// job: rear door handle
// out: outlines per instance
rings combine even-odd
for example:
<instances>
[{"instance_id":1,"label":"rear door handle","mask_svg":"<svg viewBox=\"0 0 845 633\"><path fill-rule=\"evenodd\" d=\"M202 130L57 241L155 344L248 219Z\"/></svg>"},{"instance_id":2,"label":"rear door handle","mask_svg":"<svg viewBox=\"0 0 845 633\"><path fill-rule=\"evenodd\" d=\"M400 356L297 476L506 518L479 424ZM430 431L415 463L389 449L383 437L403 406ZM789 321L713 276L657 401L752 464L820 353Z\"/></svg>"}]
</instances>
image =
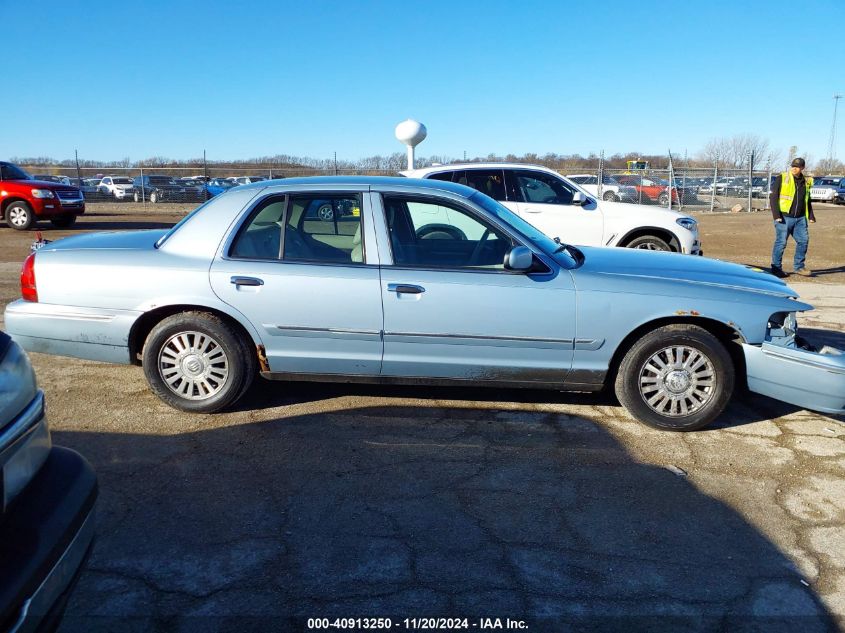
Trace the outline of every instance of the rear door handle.
<instances>
[{"instance_id":1,"label":"rear door handle","mask_svg":"<svg viewBox=\"0 0 845 633\"><path fill-rule=\"evenodd\" d=\"M388 286L388 291L403 294L420 294L425 292L425 288L417 285L410 284L390 283Z\"/></svg>"},{"instance_id":2,"label":"rear door handle","mask_svg":"<svg viewBox=\"0 0 845 633\"><path fill-rule=\"evenodd\" d=\"M234 276L230 278L230 283L231 283L237 286L261 286L265 284L262 279L251 277Z\"/></svg>"}]
</instances>

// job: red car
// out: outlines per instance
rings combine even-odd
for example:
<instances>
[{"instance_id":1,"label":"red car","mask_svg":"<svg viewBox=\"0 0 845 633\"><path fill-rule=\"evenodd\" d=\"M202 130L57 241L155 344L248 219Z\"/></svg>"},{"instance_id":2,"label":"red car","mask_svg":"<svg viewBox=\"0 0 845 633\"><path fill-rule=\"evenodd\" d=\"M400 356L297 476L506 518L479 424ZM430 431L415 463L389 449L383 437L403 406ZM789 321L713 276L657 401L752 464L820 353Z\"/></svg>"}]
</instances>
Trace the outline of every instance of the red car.
<instances>
[{"instance_id":1,"label":"red car","mask_svg":"<svg viewBox=\"0 0 845 633\"><path fill-rule=\"evenodd\" d=\"M78 188L60 183L35 180L21 168L9 162L0 162L0 219L5 220L8 225L17 230L26 230L32 227L37 220L49 219L55 227L66 228L74 224L78 215L85 213L85 203L83 195Z\"/></svg>"},{"instance_id":2,"label":"red car","mask_svg":"<svg viewBox=\"0 0 845 633\"><path fill-rule=\"evenodd\" d=\"M648 178L630 174L628 175L614 175L615 179L623 185L631 186L635 188L643 203L648 202L655 203L665 206L669 204L669 197L668 186L654 181ZM673 187L672 192L673 204L678 202L678 191Z\"/></svg>"}]
</instances>

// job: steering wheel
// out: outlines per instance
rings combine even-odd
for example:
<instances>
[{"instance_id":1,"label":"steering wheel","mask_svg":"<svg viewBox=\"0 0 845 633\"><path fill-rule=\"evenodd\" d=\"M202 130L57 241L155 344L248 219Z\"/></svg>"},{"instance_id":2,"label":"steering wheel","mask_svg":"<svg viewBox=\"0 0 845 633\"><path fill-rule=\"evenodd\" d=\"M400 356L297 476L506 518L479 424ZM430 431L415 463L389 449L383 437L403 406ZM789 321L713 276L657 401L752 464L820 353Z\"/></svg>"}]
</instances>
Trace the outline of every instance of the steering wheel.
<instances>
[{"instance_id":1,"label":"steering wheel","mask_svg":"<svg viewBox=\"0 0 845 633\"><path fill-rule=\"evenodd\" d=\"M418 239L450 239L458 241L465 241L468 237L459 229L450 225L436 224L430 224L420 227L415 234Z\"/></svg>"},{"instance_id":2,"label":"steering wheel","mask_svg":"<svg viewBox=\"0 0 845 633\"><path fill-rule=\"evenodd\" d=\"M468 266L472 266L476 265L479 259L483 249L484 244L491 232L489 228L487 228L482 235L472 253L468 262Z\"/></svg>"}]
</instances>

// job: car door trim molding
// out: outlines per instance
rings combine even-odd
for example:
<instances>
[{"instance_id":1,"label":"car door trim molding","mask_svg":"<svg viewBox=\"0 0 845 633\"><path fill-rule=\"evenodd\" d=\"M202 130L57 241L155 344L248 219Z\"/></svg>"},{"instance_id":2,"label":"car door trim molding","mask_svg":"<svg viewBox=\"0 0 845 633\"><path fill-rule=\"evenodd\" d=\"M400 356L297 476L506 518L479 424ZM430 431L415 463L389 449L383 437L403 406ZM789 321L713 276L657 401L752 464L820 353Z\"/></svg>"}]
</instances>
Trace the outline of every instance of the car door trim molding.
<instances>
[{"instance_id":1,"label":"car door trim molding","mask_svg":"<svg viewBox=\"0 0 845 633\"><path fill-rule=\"evenodd\" d=\"M327 334L340 336L357 337L363 336L370 337L382 337L384 331L378 330L369 330L345 328L325 328L301 326L292 326L273 324L265 324L262 326L272 334L274 330L283 332L288 335L308 337L325 335Z\"/></svg>"},{"instance_id":2,"label":"car door trim molding","mask_svg":"<svg viewBox=\"0 0 845 633\"><path fill-rule=\"evenodd\" d=\"M571 350L574 343L574 339L558 339L523 337L493 336L462 334L409 332L392 332L384 331L385 342L418 342L414 339L442 339L446 344L457 345L477 345L478 341L489 341L494 342L500 346L523 346L527 344L532 346L553 347L565 346Z\"/></svg>"},{"instance_id":3,"label":"car door trim molding","mask_svg":"<svg viewBox=\"0 0 845 633\"><path fill-rule=\"evenodd\" d=\"M606 339L575 339L574 344L574 349L579 350L590 351L594 351L600 349L604 343Z\"/></svg>"}]
</instances>

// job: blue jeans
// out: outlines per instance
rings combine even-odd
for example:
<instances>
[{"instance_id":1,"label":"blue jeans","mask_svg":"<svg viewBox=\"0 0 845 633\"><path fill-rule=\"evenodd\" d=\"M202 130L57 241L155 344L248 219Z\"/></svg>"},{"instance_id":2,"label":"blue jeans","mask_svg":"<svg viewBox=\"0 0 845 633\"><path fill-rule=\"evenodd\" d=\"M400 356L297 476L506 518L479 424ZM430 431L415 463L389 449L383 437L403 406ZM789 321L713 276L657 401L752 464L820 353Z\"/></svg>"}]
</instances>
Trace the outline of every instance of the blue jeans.
<instances>
[{"instance_id":1,"label":"blue jeans","mask_svg":"<svg viewBox=\"0 0 845 633\"><path fill-rule=\"evenodd\" d=\"M784 223L774 222L775 230L775 239L772 254L772 268L782 268L782 256L787 243L787 239L791 235L796 243L794 259L794 270L798 271L804 268L809 239L808 227L806 217L793 217L783 216Z\"/></svg>"}]
</instances>

